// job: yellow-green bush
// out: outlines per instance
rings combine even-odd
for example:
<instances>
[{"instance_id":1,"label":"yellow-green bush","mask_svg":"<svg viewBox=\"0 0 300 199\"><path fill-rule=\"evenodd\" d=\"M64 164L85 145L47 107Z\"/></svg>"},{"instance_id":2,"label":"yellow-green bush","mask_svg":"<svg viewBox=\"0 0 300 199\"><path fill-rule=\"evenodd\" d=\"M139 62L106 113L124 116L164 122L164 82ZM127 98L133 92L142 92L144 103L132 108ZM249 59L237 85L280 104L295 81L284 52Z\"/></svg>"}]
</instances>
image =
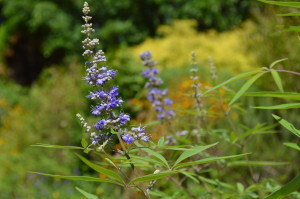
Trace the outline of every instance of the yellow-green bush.
<instances>
[{"instance_id":1,"label":"yellow-green bush","mask_svg":"<svg viewBox=\"0 0 300 199\"><path fill-rule=\"evenodd\" d=\"M198 33L195 29L196 25L196 21L192 20L177 20L171 25L163 25L158 28L157 33L162 37L154 38L149 38L139 45L130 49L133 55L137 57L142 52L148 50L153 51L153 56L159 63L159 67L172 67L187 66L191 61L191 51L195 51L199 60L205 59L209 56L213 57L215 62L218 67L226 70L243 71L253 68L257 65L253 56L247 54L247 39L244 35L253 30L253 25L251 22L247 22L240 27L227 32L219 33L213 30L206 32Z\"/></svg>"}]
</instances>

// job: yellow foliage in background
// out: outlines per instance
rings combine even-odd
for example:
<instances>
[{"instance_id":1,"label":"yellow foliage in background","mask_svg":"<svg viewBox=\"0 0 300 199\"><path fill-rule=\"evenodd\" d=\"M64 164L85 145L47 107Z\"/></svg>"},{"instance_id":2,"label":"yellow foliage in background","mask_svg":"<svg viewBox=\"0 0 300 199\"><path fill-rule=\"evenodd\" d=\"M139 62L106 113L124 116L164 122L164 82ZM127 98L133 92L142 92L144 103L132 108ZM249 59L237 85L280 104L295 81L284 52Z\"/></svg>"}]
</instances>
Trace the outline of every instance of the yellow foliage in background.
<instances>
[{"instance_id":1,"label":"yellow foliage in background","mask_svg":"<svg viewBox=\"0 0 300 199\"><path fill-rule=\"evenodd\" d=\"M196 52L198 60L205 60L210 56L213 58L215 63L218 68L238 72L248 70L256 66L255 58L247 53L247 42L249 38L246 38L249 32L253 31L254 27L253 23L247 22L240 27L230 31L221 33L211 30L207 32L198 33L195 28L198 23L194 20L175 20L172 25L163 25L158 28L157 34L162 36L161 37L155 38L149 38L139 45L130 49L131 53L136 57L141 53L147 50L151 51L155 60L159 62L159 67L180 67L189 65L191 61L191 53L193 50Z\"/></svg>"}]
</instances>

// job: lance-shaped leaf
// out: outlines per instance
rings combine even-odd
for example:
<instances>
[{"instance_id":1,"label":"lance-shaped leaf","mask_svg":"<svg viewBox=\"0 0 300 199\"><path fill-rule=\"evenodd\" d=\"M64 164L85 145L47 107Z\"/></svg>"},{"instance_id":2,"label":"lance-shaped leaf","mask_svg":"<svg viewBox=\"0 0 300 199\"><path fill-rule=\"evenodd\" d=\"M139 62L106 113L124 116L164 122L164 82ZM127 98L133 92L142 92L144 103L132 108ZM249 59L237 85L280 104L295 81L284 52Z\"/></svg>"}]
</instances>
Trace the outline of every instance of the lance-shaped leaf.
<instances>
[{"instance_id":1,"label":"lance-shaped leaf","mask_svg":"<svg viewBox=\"0 0 300 199\"><path fill-rule=\"evenodd\" d=\"M269 4L281 6L290 7L296 8L300 8L300 2L289 2L275 1L259 0L258 1Z\"/></svg>"},{"instance_id":2,"label":"lance-shaped leaf","mask_svg":"<svg viewBox=\"0 0 300 199\"><path fill-rule=\"evenodd\" d=\"M299 175L293 179L288 183L282 187L278 190L274 192L264 199L279 199L283 198L289 194L293 192L298 190L300 187L300 175Z\"/></svg>"},{"instance_id":3,"label":"lance-shaped leaf","mask_svg":"<svg viewBox=\"0 0 300 199\"><path fill-rule=\"evenodd\" d=\"M284 59L280 59L273 62L270 66L270 68L273 68L276 64L286 60L289 58L282 58Z\"/></svg>"},{"instance_id":4,"label":"lance-shaped leaf","mask_svg":"<svg viewBox=\"0 0 300 199\"><path fill-rule=\"evenodd\" d=\"M184 160L203 151L214 146L219 143L214 143L214 144L203 146L197 146L193 148L186 150L180 155L176 161L173 166L173 168L175 168L177 164L178 164Z\"/></svg>"},{"instance_id":5,"label":"lance-shaped leaf","mask_svg":"<svg viewBox=\"0 0 300 199\"><path fill-rule=\"evenodd\" d=\"M85 148L74 146L67 146L55 145L45 144L40 143L36 144L30 146L41 147L47 148L62 149L83 149L81 150L85 149Z\"/></svg>"},{"instance_id":6,"label":"lance-shaped leaf","mask_svg":"<svg viewBox=\"0 0 300 199\"><path fill-rule=\"evenodd\" d=\"M287 104L283 104L271 106L263 106L253 107L251 108L260 109L291 109L300 108L300 103L289 103Z\"/></svg>"},{"instance_id":7,"label":"lance-shaped leaf","mask_svg":"<svg viewBox=\"0 0 300 199\"><path fill-rule=\"evenodd\" d=\"M113 180L108 179L104 179L92 177L86 176L70 176L58 175L50 174L35 172L29 172L32 173L40 175L49 176L54 178L58 178L72 180L85 181L89 181L100 182L116 184L121 186L123 185L118 182Z\"/></svg>"},{"instance_id":8,"label":"lance-shaped leaf","mask_svg":"<svg viewBox=\"0 0 300 199\"><path fill-rule=\"evenodd\" d=\"M96 195L89 193L83 190L78 187L75 187L77 191L78 191L88 199L99 199Z\"/></svg>"},{"instance_id":9,"label":"lance-shaped leaf","mask_svg":"<svg viewBox=\"0 0 300 199\"><path fill-rule=\"evenodd\" d=\"M138 182L142 182L155 180L163 178L178 173L178 171L162 171L164 172L160 172L155 174L151 174L136 178L132 180L129 184L135 183Z\"/></svg>"},{"instance_id":10,"label":"lance-shaped leaf","mask_svg":"<svg viewBox=\"0 0 300 199\"><path fill-rule=\"evenodd\" d=\"M228 166L250 166L248 165L255 166L280 166L290 164L289 162L281 162L265 161L246 161L242 160L244 161L235 161L228 163Z\"/></svg>"},{"instance_id":11,"label":"lance-shaped leaf","mask_svg":"<svg viewBox=\"0 0 300 199\"><path fill-rule=\"evenodd\" d=\"M281 92L284 92L281 79L277 71L273 69L270 69L272 75L275 82L277 86Z\"/></svg>"},{"instance_id":12,"label":"lance-shaped leaf","mask_svg":"<svg viewBox=\"0 0 300 199\"><path fill-rule=\"evenodd\" d=\"M228 84L232 82L243 78L246 77L250 76L262 71L263 70L265 69L259 69L257 70L256 70L248 72L242 73L231 78L227 80L226 81L219 84L208 90L202 93L204 94L201 95L205 95L210 92L219 88Z\"/></svg>"},{"instance_id":13,"label":"lance-shaped leaf","mask_svg":"<svg viewBox=\"0 0 300 199\"><path fill-rule=\"evenodd\" d=\"M242 157L248 154L241 154L239 155L226 156L220 157L215 157L205 158L197 161L182 163L175 166L174 168L179 168L195 165L203 164L216 161L220 160L236 158Z\"/></svg>"},{"instance_id":14,"label":"lance-shaped leaf","mask_svg":"<svg viewBox=\"0 0 300 199\"><path fill-rule=\"evenodd\" d=\"M241 88L235 95L231 101L230 101L229 105L231 105L241 97L251 86L256 80L264 74L266 73L264 72L257 74L249 79Z\"/></svg>"},{"instance_id":15,"label":"lance-shaped leaf","mask_svg":"<svg viewBox=\"0 0 300 199\"><path fill-rule=\"evenodd\" d=\"M288 16L300 16L300 12L292 12L292 13L278 14L276 15L279 16L285 16L283 17Z\"/></svg>"},{"instance_id":16,"label":"lance-shaped leaf","mask_svg":"<svg viewBox=\"0 0 300 199\"><path fill-rule=\"evenodd\" d=\"M300 144L294 143L284 143L284 145L292 148L300 151Z\"/></svg>"},{"instance_id":17,"label":"lance-shaped leaf","mask_svg":"<svg viewBox=\"0 0 300 199\"><path fill-rule=\"evenodd\" d=\"M250 92L243 94L246 96L263 97L270 97L286 99L295 100L300 100L300 93L288 92L283 92L285 93L279 92Z\"/></svg>"},{"instance_id":18,"label":"lance-shaped leaf","mask_svg":"<svg viewBox=\"0 0 300 199\"><path fill-rule=\"evenodd\" d=\"M168 168L169 168L169 165L166 159L160 154L156 152L151 149L147 148L141 148L141 150L142 150L153 156L155 158ZM135 142L135 145L139 147L144 147L141 145L137 142Z\"/></svg>"},{"instance_id":19,"label":"lance-shaped leaf","mask_svg":"<svg viewBox=\"0 0 300 199\"><path fill-rule=\"evenodd\" d=\"M283 126L291 132L297 136L300 137L300 130L297 130L294 126L294 125L285 120L280 117L276 115L272 114L273 117Z\"/></svg>"},{"instance_id":20,"label":"lance-shaped leaf","mask_svg":"<svg viewBox=\"0 0 300 199\"><path fill-rule=\"evenodd\" d=\"M83 157L78 154L74 154L77 156L87 165L94 170L100 173L105 174L105 175L114 179L120 182L120 183L124 183L124 181L122 177L117 173L111 170L107 169L104 168L99 166L100 165L95 164Z\"/></svg>"}]
</instances>

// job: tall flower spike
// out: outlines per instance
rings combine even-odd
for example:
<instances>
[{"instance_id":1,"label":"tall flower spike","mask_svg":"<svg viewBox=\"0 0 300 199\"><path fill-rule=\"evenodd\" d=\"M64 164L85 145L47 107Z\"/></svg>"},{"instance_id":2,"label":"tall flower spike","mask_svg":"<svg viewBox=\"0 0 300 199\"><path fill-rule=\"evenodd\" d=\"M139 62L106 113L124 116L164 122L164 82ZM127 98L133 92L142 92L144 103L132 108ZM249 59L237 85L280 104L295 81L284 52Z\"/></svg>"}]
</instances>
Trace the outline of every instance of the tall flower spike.
<instances>
[{"instance_id":1,"label":"tall flower spike","mask_svg":"<svg viewBox=\"0 0 300 199\"><path fill-rule=\"evenodd\" d=\"M173 110L169 109L172 103L171 99L167 97L166 98L168 91L167 89L163 90L158 88L163 83L162 79L156 77L156 75L160 72L154 67L158 64L152 58L150 51L147 51L139 55L144 66L149 67L141 73L143 76L148 79L148 81L144 87L149 88L148 99L152 104L152 105L157 113L158 112L157 118L162 121L166 119L172 119L176 116Z\"/></svg>"},{"instance_id":2,"label":"tall flower spike","mask_svg":"<svg viewBox=\"0 0 300 199\"><path fill-rule=\"evenodd\" d=\"M123 101L119 96L118 87L114 86L108 88L105 84L116 76L116 71L105 65L106 59L103 50L95 50L96 46L99 45L99 39L92 38L92 33L96 32L92 27L92 23L89 22L92 18L89 14L90 10L87 2L85 2L83 9L84 18L85 23L82 27L82 33L86 35L86 37L83 41L83 50L84 48L83 56L89 60L85 62L86 75L83 79L87 84L92 86L92 89L86 97L96 102L95 104L91 109L91 113L95 116L101 118L93 125L89 126L81 115L77 113L77 116L85 129L86 133L88 133L90 137L92 146L96 146L98 150L102 150L114 134L111 134L111 129L121 134L122 139L128 144L132 143L135 139L139 139L148 142L149 137L144 133L144 129L142 126L138 131L134 128L130 131L121 127L131 120L129 115L125 113L121 113L117 109L121 108Z\"/></svg>"}]
</instances>

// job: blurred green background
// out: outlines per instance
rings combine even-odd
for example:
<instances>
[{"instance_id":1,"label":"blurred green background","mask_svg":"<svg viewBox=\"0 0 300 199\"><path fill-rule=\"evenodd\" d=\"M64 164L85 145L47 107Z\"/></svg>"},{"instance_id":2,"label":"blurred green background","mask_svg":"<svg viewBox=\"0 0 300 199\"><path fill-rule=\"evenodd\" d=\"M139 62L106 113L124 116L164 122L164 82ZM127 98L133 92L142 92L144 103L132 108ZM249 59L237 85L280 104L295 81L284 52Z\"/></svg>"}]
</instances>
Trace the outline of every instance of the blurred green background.
<instances>
[{"instance_id":1,"label":"blurred green background","mask_svg":"<svg viewBox=\"0 0 300 199\"><path fill-rule=\"evenodd\" d=\"M83 0L0 0L0 160L0 198L7 199L16 198L20 199L43 198L83 198L74 190L74 186L79 186L85 190L99 194L106 198L111 198L111 189L116 193L115 199L120 193L110 186L87 183L78 183L29 174L28 171L35 171L71 175L93 173L68 151L60 150L50 150L31 147L34 143L45 143L61 145L79 145L83 131L74 114L80 112L88 118L90 102L85 98L89 89L81 79L84 73L82 56L81 13ZM174 107L189 107L192 101L183 97L186 88L190 85L188 72L191 64L191 51L196 51L201 69L201 75L209 72L208 56L212 56L218 69L220 79L224 80L240 72L268 65L278 59L286 57L290 59L282 64L283 69L300 71L299 40L296 33L279 33L275 25L296 23L297 18L280 18L275 15L281 12L282 8L264 5L252 0L146 0L142 1L128 0L117 1L113 0L88 1L91 7L94 27L108 58L108 64L119 71L115 83L119 85L121 94L126 103L124 109L132 114L133 123L152 121L156 116L145 114L151 107L145 100L144 79L139 75L143 69L138 58L138 54L148 49L152 51L154 59L159 62L159 68L166 83L170 85L170 94L174 101ZM274 177L281 182L294 176L299 160L297 154L283 146L281 142L293 139L289 134L283 133L279 135L264 135L249 141L249 150L256 150L252 159L279 161L294 161L291 165L272 168L269 173L264 169L256 169L263 177ZM262 105L280 103L276 101L249 98L240 102L246 105L235 122L252 127L259 121L269 124L276 123L272 119L269 111L256 111L249 109L251 105ZM297 78L286 74L282 76L287 91L300 92L300 84L296 84ZM265 78L256 84L254 90L276 90L275 84L270 84L271 78ZM299 112L291 110L288 114L284 111L279 113L299 128ZM229 182L238 178L233 168L222 175L233 176L225 179ZM202 84L207 83L208 79L203 77ZM232 89L238 89L240 84L235 84Z\"/></svg>"}]
</instances>

